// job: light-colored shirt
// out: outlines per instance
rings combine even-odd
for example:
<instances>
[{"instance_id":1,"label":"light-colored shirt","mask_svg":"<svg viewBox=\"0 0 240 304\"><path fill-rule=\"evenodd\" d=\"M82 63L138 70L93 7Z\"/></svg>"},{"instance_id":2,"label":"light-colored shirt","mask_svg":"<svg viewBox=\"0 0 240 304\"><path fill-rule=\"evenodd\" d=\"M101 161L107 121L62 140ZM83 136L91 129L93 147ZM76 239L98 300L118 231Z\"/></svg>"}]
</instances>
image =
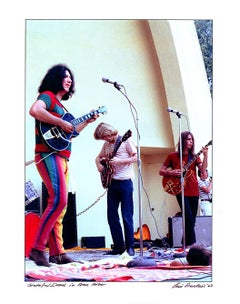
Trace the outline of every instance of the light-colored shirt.
<instances>
[{"instance_id":1,"label":"light-colored shirt","mask_svg":"<svg viewBox=\"0 0 240 304\"><path fill-rule=\"evenodd\" d=\"M112 178L117 180L121 180L130 179L134 177L133 164L131 163L129 164L123 164L113 165L113 173ZM122 142L115 156L116 157L120 159L125 159L131 157L137 153L137 150L131 139L125 140L127 141ZM106 155L111 151L113 150L113 145L108 143L109 142L105 142L102 148L100 155L102 156Z\"/></svg>"}]
</instances>

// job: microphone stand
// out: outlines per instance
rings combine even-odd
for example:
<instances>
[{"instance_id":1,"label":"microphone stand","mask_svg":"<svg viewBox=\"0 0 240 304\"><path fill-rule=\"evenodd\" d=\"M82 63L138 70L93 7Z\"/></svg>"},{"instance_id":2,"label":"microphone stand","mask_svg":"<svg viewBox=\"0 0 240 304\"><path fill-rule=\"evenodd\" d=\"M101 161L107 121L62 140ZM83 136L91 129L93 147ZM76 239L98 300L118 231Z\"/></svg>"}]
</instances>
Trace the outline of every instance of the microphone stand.
<instances>
[{"instance_id":1,"label":"microphone stand","mask_svg":"<svg viewBox=\"0 0 240 304\"><path fill-rule=\"evenodd\" d=\"M182 210L182 221L183 239L183 253L178 255L178 257L181 257L186 256L186 246L185 227L185 209L184 190L184 175L183 168L182 145L182 141L181 132L182 134L181 127L181 116L185 114L183 114L179 112L174 113L177 115L179 123L179 136L180 154L180 160L181 178L181 192Z\"/></svg>"},{"instance_id":2,"label":"microphone stand","mask_svg":"<svg viewBox=\"0 0 240 304\"><path fill-rule=\"evenodd\" d=\"M139 119L137 110L128 97L124 86L114 82L114 87L126 98L129 103L135 126L137 133L137 155L138 177L138 187L139 209L139 221L140 243L140 256L138 260L136 259L133 261L128 262L127 267L150 266L156 265L156 261L146 261L143 256L143 243L142 222L142 197L141 176L142 178L141 171L141 167L140 146L140 136L138 124ZM120 89L123 88L125 92L124 92ZM133 111L133 109L135 113L135 117Z\"/></svg>"}]
</instances>

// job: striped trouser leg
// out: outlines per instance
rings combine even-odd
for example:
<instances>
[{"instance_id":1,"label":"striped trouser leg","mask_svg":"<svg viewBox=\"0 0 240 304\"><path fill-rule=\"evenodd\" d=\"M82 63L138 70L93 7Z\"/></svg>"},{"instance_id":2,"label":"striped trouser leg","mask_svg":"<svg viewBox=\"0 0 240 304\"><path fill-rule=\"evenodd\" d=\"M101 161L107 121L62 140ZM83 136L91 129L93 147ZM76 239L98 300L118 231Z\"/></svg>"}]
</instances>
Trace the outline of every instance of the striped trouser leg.
<instances>
[{"instance_id":1,"label":"striped trouser leg","mask_svg":"<svg viewBox=\"0 0 240 304\"><path fill-rule=\"evenodd\" d=\"M44 251L48 242L50 256L56 255L64 253L63 241L62 236L62 221L66 211L67 203L67 199L68 169L68 165L67 160L54 154L49 156L41 161L40 160L47 154L37 154L35 159L37 164L37 168L40 175L47 189L49 195L48 200L47 206L41 217L38 231L34 245L34 248L40 250Z\"/></svg>"}]
</instances>

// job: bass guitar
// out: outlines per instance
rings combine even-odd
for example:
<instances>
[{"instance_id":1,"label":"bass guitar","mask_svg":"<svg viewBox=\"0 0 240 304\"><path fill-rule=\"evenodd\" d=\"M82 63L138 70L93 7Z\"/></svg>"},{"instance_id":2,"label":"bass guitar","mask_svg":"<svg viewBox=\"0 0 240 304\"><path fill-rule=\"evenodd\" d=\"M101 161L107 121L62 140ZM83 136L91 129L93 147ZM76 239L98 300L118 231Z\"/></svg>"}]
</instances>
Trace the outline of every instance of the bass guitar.
<instances>
[{"instance_id":1,"label":"bass guitar","mask_svg":"<svg viewBox=\"0 0 240 304\"><path fill-rule=\"evenodd\" d=\"M123 136L114 149L112 153L108 155L108 156L101 159L101 164L102 164L104 168L101 172L100 175L103 188L107 189L110 186L112 178L113 170L113 169L110 163L110 160L116 155L117 151L122 143L128 139L132 134L131 130L128 130Z\"/></svg>"},{"instance_id":2,"label":"bass guitar","mask_svg":"<svg viewBox=\"0 0 240 304\"><path fill-rule=\"evenodd\" d=\"M44 143L45 144L51 149L55 151L62 151L66 149L69 145L72 137L75 137L79 134L75 131L75 127L80 124L90 119L95 115L101 114L105 114L107 110L105 106L102 106L97 109L78 118L74 118L74 116L68 112L63 115L62 118L64 120L71 123L74 127L74 131L69 133L67 133L61 128L57 126L53 126L53 125L41 122L39 122L38 127L39 133Z\"/></svg>"},{"instance_id":3,"label":"bass guitar","mask_svg":"<svg viewBox=\"0 0 240 304\"><path fill-rule=\"evenodd\" d=\"M181 192L181 178L179 177L168 176L164 176L162 180L162 184L164 191L172 195L175 195ZM192 172L193 171L188 171L188 169L190 166L197 158L202 152L202 150L200 150L188 163L183 166L184 174L183 172L184 178L184 184L185 186L185 181L191 176ZM210 140L205 147L205 148L211 145L212 145L212 140Z\"/></svg>"}]
</instances>

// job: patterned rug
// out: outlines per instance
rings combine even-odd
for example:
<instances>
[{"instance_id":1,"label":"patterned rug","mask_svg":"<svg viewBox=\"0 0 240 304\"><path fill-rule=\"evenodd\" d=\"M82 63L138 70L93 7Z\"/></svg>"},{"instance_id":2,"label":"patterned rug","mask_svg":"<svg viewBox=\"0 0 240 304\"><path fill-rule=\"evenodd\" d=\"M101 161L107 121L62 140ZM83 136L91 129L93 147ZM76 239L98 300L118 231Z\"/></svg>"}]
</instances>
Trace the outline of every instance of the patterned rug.
<instances>
[{"instance_id":1,"label":"patterned rug","mask_svg":"<svg viewBox=\"0 0 240 304\"><path fill-rule=\"evenodd\" d=\"M106 250L81 250L77 249L68 251L68 255L77 262L61 265L51 264L51 267L38 266L32 261L26 258L25 263L25 275L26 281L57 282L83 281L100 282L158 282L180 280L202 280L211 281L211 266L204 267L200 266L190 266L185 263L184 258L182 265L172 266L172 251L155 250L150 252L145 250L143 257L136 251L135 257L130 257L125 251L122 255L116 256L112 256L106 255Z\"/></svg>"}]
</instances>

